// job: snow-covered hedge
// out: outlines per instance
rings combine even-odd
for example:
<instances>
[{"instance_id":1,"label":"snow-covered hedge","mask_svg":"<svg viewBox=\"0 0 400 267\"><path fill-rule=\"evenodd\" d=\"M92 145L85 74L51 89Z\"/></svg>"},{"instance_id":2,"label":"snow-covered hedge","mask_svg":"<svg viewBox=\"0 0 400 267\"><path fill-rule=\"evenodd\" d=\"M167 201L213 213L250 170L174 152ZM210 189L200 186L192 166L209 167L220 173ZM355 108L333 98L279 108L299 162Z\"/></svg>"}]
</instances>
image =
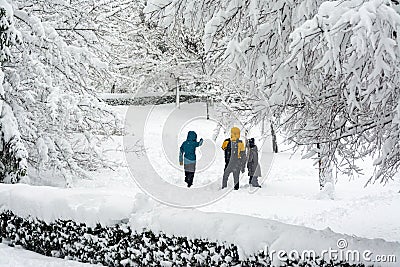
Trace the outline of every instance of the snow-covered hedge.
<instances>
[{"instance_id":1,"label":"snow-covered hedge","mask_svg":"<svg viewBox=\"0 0 400 267\"><path fill-rule=\"evenodd\" d=\"M110 105L134 105L138 106L143 105L155 105L173 103L176 101L176 96L171 94L156 96L152 95L148 96L131 97L128 93L127 95L115 94L118 96L113 97L111 93L106 95L102 96L103 101ZM187 94L181 94L180 97L180 102L187 102L191 103L198 102L204 102L207 100L206 97Z\"/></svg>"},{"instance_id":2,"label":"snow-covered hedge","mask_svg":"<svg viewBox=\"0 0 400 267\"><path fill-rule=\"evenodd\" d=\"M238 249L236 245L222 242L212 242L205 239L190 239L185 237L169 236L163 233L156 233L146 230L140 233L132 231L128 224L120 224L104 227L99 224L94 227L89 227L85 224L80 224L70 220L59 220L49 223L32 217L22 218L9 211L3 211L0 215L0 238L12 246L18 245L44 255L63 258L91 263L98 263L108 266L271 266L269 257L262 251L244 260L239 260ZM292 262L288 260L285 266L365 266L361 264L355 265L338 262L325 262L321 260Z\"/></svg>"}]
</instances>

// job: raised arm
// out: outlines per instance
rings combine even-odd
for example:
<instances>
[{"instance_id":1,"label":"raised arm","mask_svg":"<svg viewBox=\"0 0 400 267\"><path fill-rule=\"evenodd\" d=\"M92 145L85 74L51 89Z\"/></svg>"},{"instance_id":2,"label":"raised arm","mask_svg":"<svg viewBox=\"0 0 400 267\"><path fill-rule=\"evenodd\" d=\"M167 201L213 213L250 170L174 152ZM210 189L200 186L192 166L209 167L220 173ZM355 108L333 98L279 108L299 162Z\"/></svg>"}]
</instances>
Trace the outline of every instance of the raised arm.
<instances>
[{"instance_id":1,"label":"raised arm","mask_svg":"<svg viewBox=\"0 0 400 267\"><path fill-rule=\"evenodd\" d=\"M197 147L201 146L203 143L203 138L201 138L197 144Z\"/></svg>"}]
</instances>

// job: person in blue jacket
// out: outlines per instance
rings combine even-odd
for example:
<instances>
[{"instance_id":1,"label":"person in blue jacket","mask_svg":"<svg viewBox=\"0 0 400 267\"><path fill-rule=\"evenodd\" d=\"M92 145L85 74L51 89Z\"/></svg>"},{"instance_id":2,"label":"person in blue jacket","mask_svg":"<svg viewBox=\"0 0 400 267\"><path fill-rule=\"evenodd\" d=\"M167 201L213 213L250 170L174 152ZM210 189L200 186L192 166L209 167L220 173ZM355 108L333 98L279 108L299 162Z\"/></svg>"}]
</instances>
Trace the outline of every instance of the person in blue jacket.
<instances>
[{"instance_id":1,"label":"person in blue jacket","mask_svg":"<svg viewBox=\"0 0 400 267\"><path fill-rule=\"evenodd\" d=\"M197 147L201 146L203 143L203 139L201 138L198 143L197 140L197 136L196 132L192 131L189 131L187 137L186 141L183 142L180 148L179 159L180 165L184 165L185 175L185 183L186 181L188 187L191 187L193 183L194 173L195 175L196 161L196 154L195 152Z\"/></svg>"}]
</instances>

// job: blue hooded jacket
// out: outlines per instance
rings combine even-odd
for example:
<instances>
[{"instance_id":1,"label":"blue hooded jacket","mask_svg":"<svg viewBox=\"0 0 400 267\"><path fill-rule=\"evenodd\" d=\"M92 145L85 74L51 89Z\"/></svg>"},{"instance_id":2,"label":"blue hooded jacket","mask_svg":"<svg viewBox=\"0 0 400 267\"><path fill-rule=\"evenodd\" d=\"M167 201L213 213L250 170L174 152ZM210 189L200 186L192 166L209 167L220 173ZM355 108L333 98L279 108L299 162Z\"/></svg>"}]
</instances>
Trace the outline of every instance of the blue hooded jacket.
<instances>
[{"instance_id":1,"label":"blue hooded jacket","mask_svg":"<svg viewBox=\"0 0 400 267\"><path fill-rule=\"evenodd\" d=\"M196 162L196 155L195 151L197 147L201 146L203 142L203 138L202 140L201 138L199 142L197 142L197 136L196 132L192 131L189 131L187 137L186 141L183 142L180 148L179 158L179 162L183 162L185 164L191 164Z\"/></svg>"}]
</instances>

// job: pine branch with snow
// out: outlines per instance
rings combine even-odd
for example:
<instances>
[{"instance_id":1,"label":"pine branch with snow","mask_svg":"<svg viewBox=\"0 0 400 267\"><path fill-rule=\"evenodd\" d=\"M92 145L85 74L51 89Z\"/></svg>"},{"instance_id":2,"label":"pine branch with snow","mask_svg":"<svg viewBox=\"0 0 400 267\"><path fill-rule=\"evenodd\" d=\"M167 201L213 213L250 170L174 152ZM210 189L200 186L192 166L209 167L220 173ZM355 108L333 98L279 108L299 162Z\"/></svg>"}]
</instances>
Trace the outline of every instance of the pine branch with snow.
<instances>
[{"instance_id":1,"label":"pine branch with snow","mask_svg":"<svg viewBox=\"0 0 400 267\"><path fill-rule=\"evenodd\" d=\"M25 145L22 140L20 131L15 112L12 107L12 103L8 102L7 88L3 88L4 75L3 70L3 65L8 61L11 56L10 47L16 44L21 40L17 31L16 31L12 16L13 14L12 8L6 1L0 1L0 27L1 31L0 36L0 62L1 66L0 75L0 182L15 183L19 181L22 177L26 175L27 165L27 153Z\"/></svg>"}]
</instances>

